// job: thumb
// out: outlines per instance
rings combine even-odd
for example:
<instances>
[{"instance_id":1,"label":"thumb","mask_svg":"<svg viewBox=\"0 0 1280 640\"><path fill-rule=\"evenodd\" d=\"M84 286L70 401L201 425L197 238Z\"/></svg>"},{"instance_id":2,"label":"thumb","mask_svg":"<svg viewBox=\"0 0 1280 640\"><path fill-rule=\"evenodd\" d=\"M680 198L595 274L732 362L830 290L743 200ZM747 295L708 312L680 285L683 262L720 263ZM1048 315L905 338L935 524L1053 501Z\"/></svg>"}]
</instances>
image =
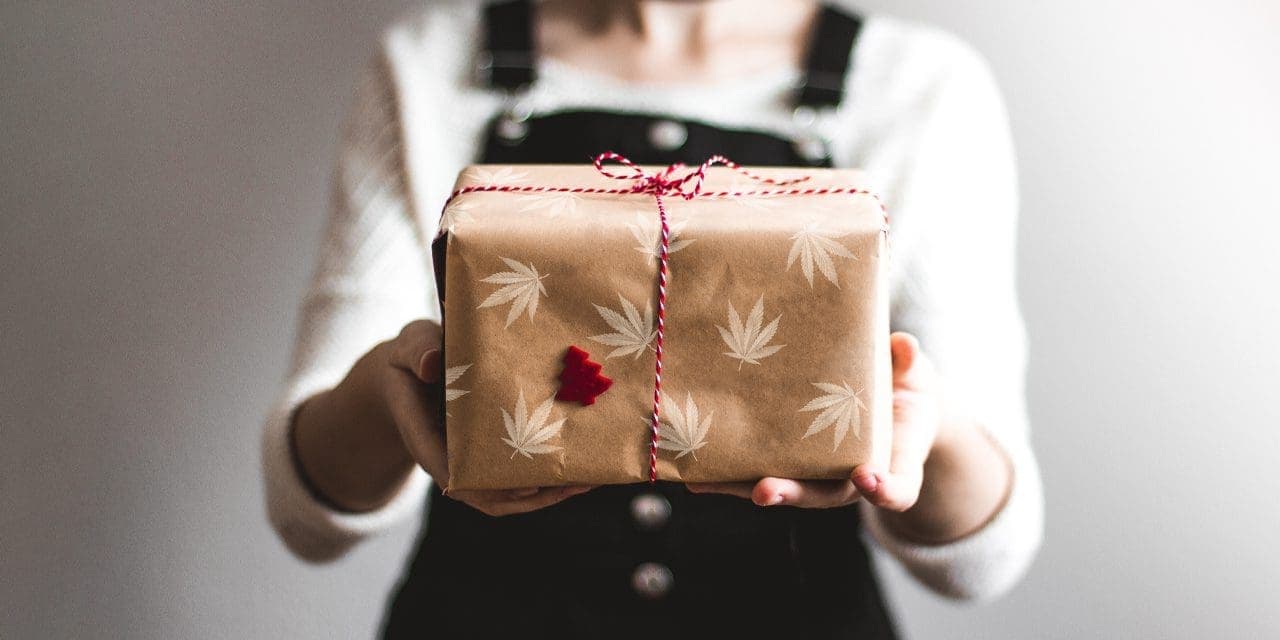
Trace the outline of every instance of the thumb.
<instances>
[{"instance_id":1,"label":"thumb","mask_svg":"<svg viewBox=\"0 0 1280 640\"><path fill-rule=\"evenodd\" d=\"M920 352L920 346L918 341L913 335L903 332L895 332L890 335L890 346L893 368L893 372L895 379L908 373L912 368Z\"/></svg>"},{"instance_id":2,"label":"thumb","mask_svg":"<svg viewBox=\"0 0 1280 640\"><path fill-rule=\"evenodd\" d=\"M436 384L442 381L443 356L441 349L442 330L437 323L426 321L415 321L405 326L398 337L393 340L390 346L389 360L391 365L409 372L421 381L428 384Z\"/></svg>"},{"instance_id":3,"label":"thumb","mask_svg":"<svg viewBox=\"0 0 1280 640\"><path fill-rule=\"evenodd\" d=\"M913 335L903 332L896 332L890 335L890 349L892 357L893 379L894 390L924 390L934 385L935 373L931 363L922 351L919 342Z\"/></svg>"},{"instance_id":4,"label":"thumb","mask_svg":"<svg viewBox=\"0 0 1280 640\"><path fill-rule=\"evenodd\" d=\"M441 371L443 367L443 352L438 348L429 348L420 356L416 365L412 370L415 376L424 383L433 384L441 382L443 378Z\"/></svg>"}]
</instances>

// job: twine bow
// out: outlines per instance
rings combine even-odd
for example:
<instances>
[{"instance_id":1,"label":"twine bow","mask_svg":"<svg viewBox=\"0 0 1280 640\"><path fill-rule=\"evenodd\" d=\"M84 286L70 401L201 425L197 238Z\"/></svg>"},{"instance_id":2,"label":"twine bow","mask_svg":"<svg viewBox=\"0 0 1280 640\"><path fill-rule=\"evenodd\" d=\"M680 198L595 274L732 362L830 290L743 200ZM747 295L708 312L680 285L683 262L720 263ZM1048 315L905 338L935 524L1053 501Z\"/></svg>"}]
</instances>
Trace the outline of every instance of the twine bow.
<instances>
[{"instance_id":1,"label":"twine bow","mask_svg":"<svg viewBox=\"0 0 1280 640\"><path fill-rule=\"evenodd\" d=\"M701 194L707 170L713 166L725 166L757 182L778 186L788 186L808 180L808 175L786 180L777 180L753 174L722 155L714 155L695 168L690 169L681 176L678 172L689 167L682 163L675 163L655 173L649 173L622 155L609 151L600 154L594 158L593 163L598 172L607 177L622 180L635 180L630 191L634 193L647 193L659 198L666 196L678 196L690 201ZM617 173L606 168L606 162L614 161L630 170L626 173Z\"/></svg>"}]
</instances>

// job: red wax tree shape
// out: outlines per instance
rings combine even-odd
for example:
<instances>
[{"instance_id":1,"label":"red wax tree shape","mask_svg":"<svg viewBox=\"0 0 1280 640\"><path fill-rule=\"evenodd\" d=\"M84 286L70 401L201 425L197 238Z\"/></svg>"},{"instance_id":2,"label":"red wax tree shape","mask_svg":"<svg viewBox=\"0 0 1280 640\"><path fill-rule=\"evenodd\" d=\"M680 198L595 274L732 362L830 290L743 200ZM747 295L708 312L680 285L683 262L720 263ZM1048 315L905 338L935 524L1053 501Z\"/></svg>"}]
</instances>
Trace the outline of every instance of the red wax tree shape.
<instances>
[{"instance_id":1,"label":"red wax tree shape","mask_svg":"<svg viewBox=\"0 0 1280 640\"><path fill-rule=\"evenodd\" d=\"M575 346L570 346L563 359L564 368L559 377L561 385L555 397L559 400L580 402L583 406L593 404L597 396L605 392L612 384L612 380L600 374L602 368L601 364L591 361L589 353Z\"/></svg>"}]
</instances>

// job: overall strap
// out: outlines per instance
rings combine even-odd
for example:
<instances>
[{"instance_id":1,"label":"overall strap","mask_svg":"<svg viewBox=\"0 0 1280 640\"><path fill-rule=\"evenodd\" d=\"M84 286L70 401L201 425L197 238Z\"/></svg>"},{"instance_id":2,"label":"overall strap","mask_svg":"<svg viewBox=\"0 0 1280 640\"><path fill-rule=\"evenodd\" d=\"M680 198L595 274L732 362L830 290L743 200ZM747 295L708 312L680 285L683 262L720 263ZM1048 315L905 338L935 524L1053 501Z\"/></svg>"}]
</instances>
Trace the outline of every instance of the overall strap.
<instances>
[{"instance_id":1,"label":"overall strap","mask_svg":"<svg viewBox=\"0 0 1280 640\"><path fill-rule=\"evenodd\" d=\"M485 45L479 69L483 76L482 80L492 87L514 92L531 85L536 80L533 23L533 3L529 0L505 0L484 6ZM851 65L851 54L863 24L861 17L830 5L824 5L818 17L806 59L804 80L797 95L796 106L823 108L838 106L844 97L845 79Z\"/></svg>"},{"instance_id":2,"label":"overall strap","mask_svg":"<svg viewBox=\"0 0 1280 640\"><path fill-rule=\"evenodd\" d=\"M485 6L484 12L485 46L477 69L481 75L481 80L492 87L512 92L518 91L532 84L535 78L534 39L532 13L534 9L530 0L506 0Z\"/></svg>"},{"instance_id":3,"label":"overall strap","mask_svg":"<svg viewBox=\"0 0 1280 640\"><path fill-rule=\"evenodd\" d=\"M804 79L797 96L796 105L817 109L837 107L844 97L845 78L851 66L851 54L862 27L863 22L861 17L830 5L824 5L818 18L809 47Z\"/></svg>"}]
</instances>

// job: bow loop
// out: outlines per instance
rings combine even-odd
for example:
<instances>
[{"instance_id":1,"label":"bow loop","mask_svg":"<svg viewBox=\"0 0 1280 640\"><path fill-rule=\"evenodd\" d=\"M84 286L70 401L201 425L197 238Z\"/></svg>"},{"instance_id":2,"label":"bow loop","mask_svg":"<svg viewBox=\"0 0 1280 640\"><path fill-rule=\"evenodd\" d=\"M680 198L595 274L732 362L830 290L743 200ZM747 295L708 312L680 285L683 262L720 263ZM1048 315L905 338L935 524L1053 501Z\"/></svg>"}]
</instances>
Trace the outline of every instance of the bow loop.
<instances>
[{"instance_id":1,"label":"bow loop","mask_svg":"<svg viewBox=\"0 0 1280 640\"><path fill-rule=\"evenodd\" d=\"M631 192L636 193L646 193L658 196L678 196L690 201L701 193L707 171L712 166L725 166L754 181L777 186L787 186L808 180L808 176L801 176L793 179L779 180L753 174L722 155L713 155L696 168L690 169L684 163L675 163L658 172L649 173L624 156L611 151L599 154L593 161L598 173L613 179L633 181ZM618 173L605 167L610 161L623 166L630 171ZM687 169L683 174L678 173Z\"/></svg>"}]
</instances>

